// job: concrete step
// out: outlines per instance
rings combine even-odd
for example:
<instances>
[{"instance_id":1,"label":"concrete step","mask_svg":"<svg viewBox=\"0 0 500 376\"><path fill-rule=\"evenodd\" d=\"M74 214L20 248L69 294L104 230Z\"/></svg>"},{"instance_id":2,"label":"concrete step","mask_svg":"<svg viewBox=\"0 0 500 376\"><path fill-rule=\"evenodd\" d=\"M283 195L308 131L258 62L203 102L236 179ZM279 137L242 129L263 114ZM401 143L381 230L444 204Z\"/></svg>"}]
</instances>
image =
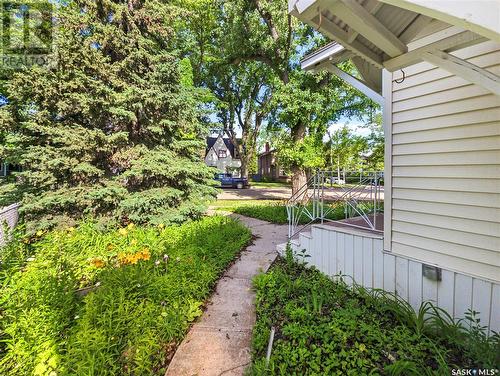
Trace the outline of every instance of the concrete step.
<instances>
[{"instance_id":1,"label":"concrete step","mask_svg":"<svg viewBox=\"0 0 500 376\"><path fill-rule=\"evenodd\" d=\"M282 244L277 244L276 249L279 255L283 256L285 253L288 243L280 243ZM292 249L296 249L296 248L300 247L300 243L299 239L290 239L289 242L292 247Z\"/></svg>"},{"instance_id":2,"label":"concrete step","mask_svg":"<svg viewBox=\"0 0 500 376\"><path fill-rule=\"evenodd\" d=\"M299 233L299 237L301 236L306 237L310 239L312 238L312 236L311 231L304 231Z\"/></svg>"},{"instance_id":3,"label":"concrete step","mask_svg":"<svg viewBox=\"0 0 500 376\"><path fill-rule=\"evenodd\" d=\"M277 252L280 256L284 256L285 254L286 248L288 244L289 243L281 243L276 246L276 250Z\"/></svg>"}]
</instances>

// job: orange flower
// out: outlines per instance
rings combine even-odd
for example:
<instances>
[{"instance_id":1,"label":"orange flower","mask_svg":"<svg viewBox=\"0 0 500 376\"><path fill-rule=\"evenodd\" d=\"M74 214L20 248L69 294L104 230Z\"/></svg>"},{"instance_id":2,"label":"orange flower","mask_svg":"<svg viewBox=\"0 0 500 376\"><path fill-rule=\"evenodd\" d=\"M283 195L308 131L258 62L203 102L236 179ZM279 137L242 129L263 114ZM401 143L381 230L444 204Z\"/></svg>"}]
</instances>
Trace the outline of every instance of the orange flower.
<instances>
[{"instance_id":1,"label":"orange flower","mask_svg":"<svg viewBox=\"0 0 500 376\"><path fill-rule=\"evenodd\" d=\"M127 264L127 256L126 254L121 252L122 253L118 253L117 258L120 265L124 265Z\"/></svg>"},{"instance_id":2,"label":"orange flower","mask_svg":"<svg viewBox=\"0 0 500 376\"><path fill-rule=\"evenodd\" d=\"M150 259L151 255L149 250L147 249L149 248L144 248L140 253L142 259L147 261L148 260Z\"/></svg>"},{"instance_id":3,"label":"orange flower","mask_svg":"<svg viewBox=\"0 0 500 376\"><path fill-rule=\"evenodd\" d=\"M104 268L105 266L105 262L101 259L99 258L95 258L91 260L91 264L95 267L98 268Z\"/></svg>"},{"instance_id":4,"label":"orange flower","mask_svg":"<svg viewBox=\"0 0 500 376\"><path fill-rule=\"evenodd\" d=\"M140 251L133 254L130 254L120 253L117 255L118 261L120 265L129 265L127 264L133 265L137 264L137 262L141 260L145 260L146 261L150 259L151 255L148 249L144 247L144 249Z\"/></svg>"}]
</instances>

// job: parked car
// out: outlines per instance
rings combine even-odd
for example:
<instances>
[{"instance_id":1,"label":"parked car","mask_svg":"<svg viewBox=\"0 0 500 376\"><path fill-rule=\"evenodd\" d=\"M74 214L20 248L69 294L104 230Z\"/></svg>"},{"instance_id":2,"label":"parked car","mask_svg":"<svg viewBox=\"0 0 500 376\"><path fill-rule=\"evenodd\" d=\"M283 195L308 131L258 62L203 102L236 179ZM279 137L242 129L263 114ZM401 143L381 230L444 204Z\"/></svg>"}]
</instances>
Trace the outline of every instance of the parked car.
<instances>
[{"instance_id":1,"label":"parked car","mask_svg":"<svg viewBox=\"0 0 500 376\"><path fill-rule=\"evenodd\" d=\"M216 173L214 176L214 180L221 181L225 178L231 178L232 176L232 174L228 173Z\"/></svg>"},{"instance_id":2,"label":"parked car","mask_svg":"<svg viewBox=\"0 0 500 376\"><path fill-rule=\"evenodd\" d=\"M247 178L234 177L230 174L226 173L219 173L215 175L214 179L220 181L221 183L221 187L224 188L235 188L240 189L247 188L249 187L249 183Z\"/></svg>"},{"instance_id":3,"label":"parked car","mask_svg":"<svg viewBox=\"0 0 500 376\"><path fill-rule=\"evenodd\" d=\"M337 184L342 185L346 184L344 179L343 179L336 177L331 177L330 179L330 183L333 184Z\"/></svg>"}]
</instances>

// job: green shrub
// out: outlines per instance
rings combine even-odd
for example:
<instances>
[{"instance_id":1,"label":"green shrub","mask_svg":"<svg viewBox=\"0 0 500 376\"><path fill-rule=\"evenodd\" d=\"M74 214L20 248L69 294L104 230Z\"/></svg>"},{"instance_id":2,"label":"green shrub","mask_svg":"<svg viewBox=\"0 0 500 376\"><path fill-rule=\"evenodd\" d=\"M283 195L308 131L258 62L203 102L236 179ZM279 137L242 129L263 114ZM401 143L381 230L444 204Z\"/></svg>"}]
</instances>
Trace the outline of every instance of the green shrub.
<instances>
[{"instance_id":1,"label":"green shrub","mask_svg":"<svg viewBox=\"0 0 500 376\"><path fill-rule=\"evenodd\" d=\"M181 341L191 322L202 313L202 306L219 276L239 251L250 240L250 232L236 221L221 217L212 217L178 226L149 228L132 226L112 231L100 231L95 223L85 223L75 230L51 232L42 237L12 244L0 253L0 341L0 375L146 375L163 374L176 345Z\"/></svg>"},{"instance_id":2,"label":"green shrub","mask_svg":"<svg viewBox=\"0 0 500 376\"><path fill-rule=\"evenodd\" d=\"M362 374L389 375L450 375L452 366L499 368L499 336L488 337L465 328L462 324L451 321L437 308L425 302L417 315L406 302L379 290L368 290L358 286L351 288L342 280L334 281L313 268L306 268L305 263L299 264L289 255L284 259L279 259L268 273L260 275L253 280L257 295L257 320L253 336L253 363L249 373L255 375L358 375ZM271 326L276 330L270 361L267 365L265 359Z\"/></svg>"}]
</instances>

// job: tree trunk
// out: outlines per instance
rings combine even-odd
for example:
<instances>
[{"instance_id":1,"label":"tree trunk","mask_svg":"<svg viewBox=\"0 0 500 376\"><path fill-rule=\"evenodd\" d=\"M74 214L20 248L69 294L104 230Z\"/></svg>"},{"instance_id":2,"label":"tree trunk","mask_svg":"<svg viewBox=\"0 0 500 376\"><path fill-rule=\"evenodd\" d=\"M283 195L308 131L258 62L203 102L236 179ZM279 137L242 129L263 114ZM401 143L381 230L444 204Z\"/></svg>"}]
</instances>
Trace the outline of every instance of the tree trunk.
<instances>
[{"instance_id":1,"label":"tree trunk","mask_svg":"<svg viewBox=\"0 0 500 376\"><path fill-rule=\"evenodd\" d=\"M300 166L291 166L292 176L292 195L296 194L307 182L307 177L304 169ZM299 122L292 130L292 137L294 142L297 143L303 141L305 136L306 128L305 124ZM304 190L304 196L307 192L307 190Z\"/></svg>"},{"instance_id":2,"label":"tree trunk","mask_svg":"<svg viewBox=\"0 0 500 376\"><path fill-rule=\"evenodd\" d=\"M292 167L292 194L294 194L300 190L306 183L307 181L307 177L305 172L302 168L295 166L296 167ZM305 189L304 191L304 196L307 191Z\"/></svg>"},{"instance_id":3,"label":"tree trunk","mask_svg":"<svg viewBox=\"0 0 500 376\"><path fill-rule=\"evenodd\" d=\"M248 167L250 159L248 155L242 155L240 156L241 160L240 174L242 178L248 178L248 171L249 171Z\"/></svg>"},{"instance_id":4,"label":"tree trunk","mask_svg":"<svg viewBox=\"0 0 500 376\"><path fill-rule=\"evenodd\" d=\"M341 157L337 156L337 184L339 184L340 180L340 158Z\"/></svg>"}]
</instances>

